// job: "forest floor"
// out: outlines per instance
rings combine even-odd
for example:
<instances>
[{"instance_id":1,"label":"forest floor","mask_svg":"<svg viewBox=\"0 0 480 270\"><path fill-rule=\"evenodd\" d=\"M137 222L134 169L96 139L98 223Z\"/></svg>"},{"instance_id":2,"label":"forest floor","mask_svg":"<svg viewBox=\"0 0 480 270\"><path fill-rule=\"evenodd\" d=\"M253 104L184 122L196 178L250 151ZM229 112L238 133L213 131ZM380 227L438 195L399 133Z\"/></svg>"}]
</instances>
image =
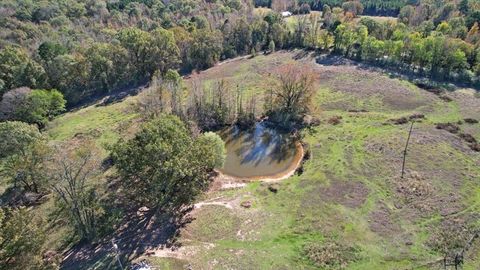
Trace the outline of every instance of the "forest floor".
<instances>
[{"instance_id":1,"label":"forest floor","mask_svg":"<svg viewBox=\"0 0 480 270\"><path fill-rule=\"evenodd\" d=\"M312 255L310 246L332 244L353 249L354 255L344 258L346 269L443 269L440 263L428 264L443 258L443 249L450 243L457 243L453 246L460 249L480 224L480 153L471 149L471 137L480 141L480 123L466 123L467 118L480 119L480 97L471 89L463 89L437 94L421 89L407 81L389 77L386 73L353 65L347 61L341 64L317 63L316 59L303 51L281 52L260 56L251 59L243 58L227 62L195 75L206 87L224 78L231 86L239 85L248 96L271 88L272 80L269 76L272 69L284 63L299 61L311 66L318 73L315 116L322 120L321 124L305 134L304 140L309 146L312 156L304 165L304 173L273 184L259 181L214 183L211 190L202 196L188 216L190 220L178 232L173 249L151 245L141 251L145 256L134 256L137 260L146 260L159 269L251 269L316 269L322 254L321 249L316 251L318 256ZM52 139L62 141L71 140L80 134L89 134L95 138L99 146L104 147L121 137L129 137L138 127L138 115L135 110L135 97L129 97L124 101L106 106L84 108L57 118L47 128ZM464 269L480 269L480 240L465 255ZM410 116L415 119L406 161L406 176L400 178L403 152L410 127ZM130 245L149 242L147 231L140 233ZM102 269L101 258L84 268ZM329 120L334 117L341 119L339 124L330 124ZM438 123L452 123L442 129L437 128ZM162 225L154 224L148 228L160 230ZM329 254L342 254L333 247Z\"/></svg>"}]
</instances>

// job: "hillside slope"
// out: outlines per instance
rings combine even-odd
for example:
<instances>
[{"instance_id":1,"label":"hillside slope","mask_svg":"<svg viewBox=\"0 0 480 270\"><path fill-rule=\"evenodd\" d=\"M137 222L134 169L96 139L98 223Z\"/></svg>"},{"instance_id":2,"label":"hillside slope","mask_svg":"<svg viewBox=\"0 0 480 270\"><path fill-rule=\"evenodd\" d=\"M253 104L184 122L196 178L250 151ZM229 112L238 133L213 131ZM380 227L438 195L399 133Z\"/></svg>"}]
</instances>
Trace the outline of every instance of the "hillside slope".
<instances>
[{"instance_id":1,"label":"hillside slope","mask_svg":"<svg viewBox=\"0 0 480 270\"><path fill-rule=\"evenodd\" d=\"M385 74L349 63L328 62L316 63L316 59L300 51L292 51L227 62L200 73L198 77L206 84L225 78L231 85L242 84L250 92L262 92L270 87L266 78L270 69L283 63L298 61L308 63L319 73L318 90L315 100L319 108L317 115L323 122L311 131L304 131L304 139L311 151L311 158L305 163L303 173L272 185L254 181L243 187L242 183L232 183L230 179L217 179L212 190L200 199L202 203L190 213L193 221L180 230L177 249L152 249L146 259L162 269L183 269L186 264L196 269L314 269L323 265L331 256L338 264L331 269L343 265L347 269L405 269L410 268L441 269L444 249L455 250L464 246L478 226L480 163L480 154L471 149L463 134L469 134L480 141L480 125L465 123L465 118L478 118L480 114L480 100L473 90L463 89L438 95L421 89L406 81L390 78ZM88 133L97 138L100 145L132 132L135 128L135 116L132 112L135 96L123 102L105 107L91 107L67 114L52 123L48 131L54 139L67 140L74 138L76 133ZM400 118L413 116L420 119L414 124L406 162L406 177L400 178L402 155L410 126ZM464 269L478 269L480 265L480 242L476 241L466 254ZM460 132L453 133L437 128L437 123L449 123L459 126ZM226 190L219 188L227 183L241 188ZM79 257L79 262L87 266L88 258ZM249 209L240 205L247 201L251 203Z\"/></svg>"}]
</instances>

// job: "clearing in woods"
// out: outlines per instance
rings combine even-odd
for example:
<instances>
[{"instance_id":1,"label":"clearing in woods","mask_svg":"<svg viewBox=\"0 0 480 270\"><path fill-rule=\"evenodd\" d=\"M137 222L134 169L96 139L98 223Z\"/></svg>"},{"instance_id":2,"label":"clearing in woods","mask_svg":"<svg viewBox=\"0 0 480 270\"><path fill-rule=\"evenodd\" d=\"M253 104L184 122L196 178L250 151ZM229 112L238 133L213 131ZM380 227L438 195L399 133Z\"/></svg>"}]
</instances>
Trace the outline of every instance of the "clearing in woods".
<instances>
[{"instance_id":1,"label":"clearing in woods","mask_svg":"<svg viewBox=\"0 0 480 270\"><path fill-rule=\"evenodd\" d=\"M177 241L179 247L173 250L150 247L148 255L141 257L160 269L184 269L188 264L193 269L313 269L324 266L330 262L337 263L333 268L344 266L348 269L442 269L440 263L428 264L443 258L445 248L452 249L464 245L471 236L471 229L479 226L478 212L480 208L480 153L474 151L465 138L480 140L480 124L464 122L466 118L480 119L480 99L472 89L460 89L440 94L431 93L403 80L392 78L376 70L357 66L349 62L321 61L301 51L280 52L251 59L241 58L212 68L197 75L206 86L224 78L231 86L240 85L247 94L259 93L270 88L269 70L289 61L300 61L310 64L319 75L315 100L318 109L315 116L321 119L321 124L309 132L303 131L312 157L304 163L303 173L275 183L250 182L245 184L219 178L210 191L201 198L196 208L189 215L193 220L180 230ZM122 102L104 107L88 107L58 118L49 126L49 134L56 140L72 140L81 133L93 135L101 146L118 138L133 133L137 125L137 117L132 109L136 96ZM464 269L480 269L480 244L475 242L465 255ZM405 179L400 178L403 151L409 128L410 118L416 120L408 150ZM452 123L459 131L452 130L438 123ZM222 189L222 185L236 188ZM458 245L448 246L455 240Z\"/></svg>"}]
</instances>

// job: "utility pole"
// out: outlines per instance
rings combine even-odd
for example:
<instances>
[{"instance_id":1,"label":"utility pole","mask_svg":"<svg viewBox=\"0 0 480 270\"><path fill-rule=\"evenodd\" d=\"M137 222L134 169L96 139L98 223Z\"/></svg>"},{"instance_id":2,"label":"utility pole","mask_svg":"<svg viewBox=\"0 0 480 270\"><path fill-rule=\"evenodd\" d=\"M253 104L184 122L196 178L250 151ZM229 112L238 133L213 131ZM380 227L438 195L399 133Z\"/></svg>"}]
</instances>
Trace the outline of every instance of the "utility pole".
<instances>
[{"instance_id":1,"label":"utility pole","mask_svg":"<svg viewBox=\"0 0 480 270\"><path fill-rule=\"evenodd\" d=\"M402 167L401 176L402 180L404 178L405 166L407 152L408 146L410 140L413 127L414 123L414 121L412 121L408 135L408 136L405 147L403 154L403 160Z\"/></svg>"},{"instance_id":2,"label":"utility pole","mask_svg":"<svg viewBox=\"0 0 480 270\"><path fill-rule=\"evenodd\" d=\"M121 270L123 270L124 269L122 264L120 260L120 251L117 244L115 243L113 239L112 238L112 243L113 249L115 253L115 256L119 265Z\"/></svg>"}]
</instances>

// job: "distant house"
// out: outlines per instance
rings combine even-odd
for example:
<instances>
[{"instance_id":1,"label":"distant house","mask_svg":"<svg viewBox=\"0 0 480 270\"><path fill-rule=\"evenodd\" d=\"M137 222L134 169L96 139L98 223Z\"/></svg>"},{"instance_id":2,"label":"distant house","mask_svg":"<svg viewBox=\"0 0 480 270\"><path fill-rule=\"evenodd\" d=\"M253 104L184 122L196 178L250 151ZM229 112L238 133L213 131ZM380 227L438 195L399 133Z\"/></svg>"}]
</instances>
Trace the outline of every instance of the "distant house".
<instances>
[{"instance_id":1,"label":"distant house","mask_svg":"<svg viewBox=\"0 0 480 270\"><path fill-rule=\"evenodd\" d=\"M282 17L288 17L292 16L292 13L288 11L284 11L282 12L281 13Z\"/></svg>"}]
</instances>

